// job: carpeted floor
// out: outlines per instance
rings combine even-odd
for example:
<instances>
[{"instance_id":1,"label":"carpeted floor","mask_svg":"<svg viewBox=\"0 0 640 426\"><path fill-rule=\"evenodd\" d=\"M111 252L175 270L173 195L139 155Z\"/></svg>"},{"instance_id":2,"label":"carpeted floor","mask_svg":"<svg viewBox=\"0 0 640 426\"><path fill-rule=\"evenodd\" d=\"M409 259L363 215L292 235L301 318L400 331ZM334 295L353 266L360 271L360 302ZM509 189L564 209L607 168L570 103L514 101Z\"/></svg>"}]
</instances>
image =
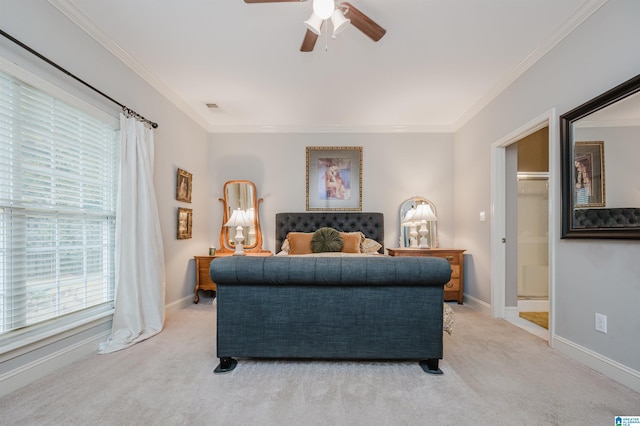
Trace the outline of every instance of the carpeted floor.
<instances>
[{"instance_id":1,"label":"carpeted floor","mask_svg":"<svg viewBox=\"0 0 640 426\"><path fill-rule=\"evenodd\" d=\"M548 330L548 312L519 312L519 316L524 319L534 323Z\"/></svg>"},{"instance_id":2,"label":"carpeted floor","mask_svg":"<svg viewBox=\"0 0 640 426\"><path fill-rule=\"evenodd\" d=\"M625 387L549 348L546 342L505 321L490 318L465 305L450 304L457 315L452 335L444 335L444 360L439 364L445 374L438 376L425 374L416 362L388 362L253 360L240 359L236 371L215 376L215 307L208 298L201 298L201 302L168 316L164 332L121 352L105 355L95 355L76 363L0 399L0 425L256 425L361 425L365 426L388 425L610 425L616 415L640 415L640 394Z\"/></svg>"}]
</instances>

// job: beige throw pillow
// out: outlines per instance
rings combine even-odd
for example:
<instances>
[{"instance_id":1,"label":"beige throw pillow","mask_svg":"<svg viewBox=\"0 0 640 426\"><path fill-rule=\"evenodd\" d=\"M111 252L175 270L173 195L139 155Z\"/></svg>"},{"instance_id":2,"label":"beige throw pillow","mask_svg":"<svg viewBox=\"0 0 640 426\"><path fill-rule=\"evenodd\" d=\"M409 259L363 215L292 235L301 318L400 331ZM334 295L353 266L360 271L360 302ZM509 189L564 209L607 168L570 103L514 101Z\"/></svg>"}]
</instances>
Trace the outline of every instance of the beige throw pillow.
<instances>
[{"instance_id":1,"label":"beige throw pillow","mask_svg":"<svg viewBox=\"0 0 640 426\"><path fill-rule=\"evenodd\" d=\"M289 243L289 254L291 255L308 254L312 253L311 246L311 239L314 233L290 232L287 236Z\"/></svg>"},{"instance_id":2,"label":"beige throw pillow","mask_svg":"<svg viewBox=\"0 0 640 426\"><path fill-rule=\"evenodd\" d=\"M340 235L342 236L344 243L342 250L342 252L349 253L361 253L361 245L364 239L364 235L360 232L341 232Z\"/></svg>"}]
</instances>

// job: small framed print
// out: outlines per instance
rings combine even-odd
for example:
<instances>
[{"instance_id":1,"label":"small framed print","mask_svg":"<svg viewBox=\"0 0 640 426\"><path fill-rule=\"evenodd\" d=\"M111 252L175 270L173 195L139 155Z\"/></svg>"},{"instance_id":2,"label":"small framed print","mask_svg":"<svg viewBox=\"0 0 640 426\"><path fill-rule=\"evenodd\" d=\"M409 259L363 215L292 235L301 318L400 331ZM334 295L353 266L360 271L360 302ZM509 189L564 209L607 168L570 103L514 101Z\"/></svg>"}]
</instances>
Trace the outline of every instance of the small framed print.
<instances>
[{"instance_id":1,"label":"small framed print","mask_svg":"<svg viewBox=\"0 0 640 426\"><path fill-rule=\"evenodd\" d=\"M362 147L306 147L306 211L362 211Z\"/></svg>"},{"instance_id":2,"label":"small framed print","mask_svg":"<svg viewBox=\"0 0 640 426\"><path fill-rule=\"evenodd\" d=\"M604 141L590 141L588 142L575 142L574 147L574 208L605 207L606 203L604 164Z\"/></svg>"},{"instance_id":3,"label":"small framed print","mask_svg":"<svg viewBox=\"0 0 640 426\"><path fill-rule=\"evenodd\" d=\"M185 171L186 170L178 169L177 172L176 195L176 200L191 203L192 183L192 174Z\"/></svg>"},{"instance_id":4,"label":"small framed print","mask_svg":"<svg viewBox=\"0 0 640 426\"><path fill-rule=\"evenodd\" d=\"M192 238L192 209L186 208L178 208L177 229L177 239L188 239Z\"/></svg>"}]
</instances>

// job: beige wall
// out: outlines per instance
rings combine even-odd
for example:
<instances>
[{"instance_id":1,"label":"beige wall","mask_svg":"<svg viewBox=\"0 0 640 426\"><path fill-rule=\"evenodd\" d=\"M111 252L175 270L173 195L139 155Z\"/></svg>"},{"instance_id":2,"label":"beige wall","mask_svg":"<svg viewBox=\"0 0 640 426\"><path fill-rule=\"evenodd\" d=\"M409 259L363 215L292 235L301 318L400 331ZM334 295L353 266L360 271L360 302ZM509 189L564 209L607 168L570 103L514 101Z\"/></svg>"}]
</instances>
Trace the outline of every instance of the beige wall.
<instances>
[{"instance_id":1,"label":"beige wall","mask_svg":"<svg viewBox=\"0 0 640 426\"><path fill-rule=\"evenodd\" d=\"M385 247L397 247L399 239L399 211L401 203L408 198L419 195L431 200L436 206L439 216L438 233L441 246L452 246L454 237L453 220L453 135L442 133L427 134L349 133L299 133L253 134L212 134L209 154L210 174L209 212L212 222L209 239L217 244L222 217L222 205L217 201L222 195L222 187L227 180L238 179L249 179L256 183L259 197L265 198L260 211L265 248L274 251L275 214L279 212L305 212L306 146L363 146L363 211L383 212L385 216Z\"/></svg>"}]
</instances>

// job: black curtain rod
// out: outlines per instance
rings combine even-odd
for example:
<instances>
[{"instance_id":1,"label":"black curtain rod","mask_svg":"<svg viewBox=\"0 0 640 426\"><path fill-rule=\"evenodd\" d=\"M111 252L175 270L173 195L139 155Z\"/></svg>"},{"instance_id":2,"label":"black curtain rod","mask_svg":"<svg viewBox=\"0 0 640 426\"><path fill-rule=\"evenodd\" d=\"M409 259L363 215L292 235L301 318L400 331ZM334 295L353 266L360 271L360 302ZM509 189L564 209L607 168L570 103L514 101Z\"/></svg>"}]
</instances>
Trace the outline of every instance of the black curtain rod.
<instances>
[{"instance_id":1,"label":"black curtain rod","mask_svg":"<svg viewBox=\"0 0 640 426\"><path fill-rule=\"evenodd\" d=\"M18 40L1 29L0 30L0 34L11 41L49 64L55 68L79 82L99 94L122 108L123 112L128 116L133 116L138 119L149 124L152 128L157 128L158 124L147 119L104 93L86 82L41 54L22 42Z\"/></svg>"}]
</instances>

